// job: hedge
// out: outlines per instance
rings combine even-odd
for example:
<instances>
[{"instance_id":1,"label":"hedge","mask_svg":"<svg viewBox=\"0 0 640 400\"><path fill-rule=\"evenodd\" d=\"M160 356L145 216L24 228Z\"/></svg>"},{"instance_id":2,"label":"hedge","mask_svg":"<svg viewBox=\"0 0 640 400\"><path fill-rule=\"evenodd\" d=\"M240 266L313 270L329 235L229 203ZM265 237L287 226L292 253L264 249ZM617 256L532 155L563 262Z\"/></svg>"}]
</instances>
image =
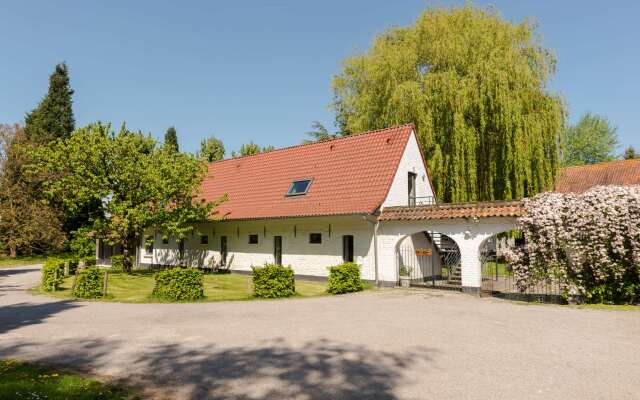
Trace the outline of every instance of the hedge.
<instances>
[{"instance_id":1,"label":"hedge","mask_svg":"<svg viewBox=\"0 0 640 400\"><path fill-rule=\"evenodd\" d=\"M90 299L99 298L103 295L102 291L104 274L101 270L95 267L88 267L83 269L79 272L75 286L73 291L73 295L78 298L83 298Z\"/></svg>"},{"instance_id":2,"label":"hedge","mask_svg":"<svg viewBox=\"0 0 640 400\"><path fill-rule=\"evenodd\" d=\"M175 301L191 301L204 298L203 272L194 268L184 268L178 267L159 272L155 274L155 284L152 295L160 299Z\"/></svg>"},{"instance_id":3,"label":"hedge","mask_svg":"<svg viewBox=\"0 0 640 400\"><path fill-rule=\"evenodd\" d=\"M360 266L354 263L345 263L337 266L330 267L327 292L333 294L341 294L361 291L365 288L360 276Z\"/></svg>"},{"instance_id":4,"label":"hedge","mask_svg":"<svg viewBox=\"0 0 640 400\"><path fill-rule=\"evenodd\" d=\"M93 257L88 257L84 258L85 266L87 267L96 266L97 260L95 256L91 256Z\"/></svg>"},{"instance_id":5,"label":"hedge","mask_svg":"<svg viewBox=\"0 0 640 400\"><path fill-rule=\"evenodd\" d=\"M43 290L48 291L56 291L63 282L64 278L64 260L54 257L48 257L45 262L42 269L42 277L41 286Z\"/></svg>"},{"instance_id":6,"label":"hedge","mask_svg":"<svg viewBox=\"0 0 640 400\"><path fill-rule=\"evenodd\" d=\"M289 267L285 267L277 265L267 265L259 268L252 267L253 292L255 297L262 298L274 298L289 297L295 295L295 282L293 270Z\"/></svg>"},{"instance_id":7,"label":"hedge","mask_svg":"<svg viewBox=\"0 0 640 400\"><path fill-rule=\"evenodd\" d=\"M111 257L111 265L113 270L123 271L124 261L124 255L115 255Z\"/></svg>"}]
</instances>

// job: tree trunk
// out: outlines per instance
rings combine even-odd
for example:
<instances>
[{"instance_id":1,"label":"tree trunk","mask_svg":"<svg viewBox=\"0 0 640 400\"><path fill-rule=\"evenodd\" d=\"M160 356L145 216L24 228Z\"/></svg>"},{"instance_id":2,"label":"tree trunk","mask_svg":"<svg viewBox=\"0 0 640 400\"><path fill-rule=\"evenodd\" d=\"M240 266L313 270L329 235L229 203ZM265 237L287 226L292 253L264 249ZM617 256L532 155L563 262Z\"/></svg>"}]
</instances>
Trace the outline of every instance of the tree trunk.
<instances>
[{"instance_id":1,"label":"tree trunk","mask_svg":"<svg viewBox=\"0 0 640 400\"><path fill-rule=\"evenodd\" d=\"M131 252L130 251L130 243L132 243L128 240L125 240L122 245L123 245L123 271L126 273L130 274L132 271L132 263L130 257Z\"/></svg>"},{"instance_id":2,"label":"tree trunk","mask_svg":"<svg viewBox=\"0 0 640 400\"><path fill-rule=\"evenodd\" d=\"M17 256L17 248L14 246L10 246L10 250L9 248L10 254L10 258L16 258Z\"/></svg>"}]
</instances>

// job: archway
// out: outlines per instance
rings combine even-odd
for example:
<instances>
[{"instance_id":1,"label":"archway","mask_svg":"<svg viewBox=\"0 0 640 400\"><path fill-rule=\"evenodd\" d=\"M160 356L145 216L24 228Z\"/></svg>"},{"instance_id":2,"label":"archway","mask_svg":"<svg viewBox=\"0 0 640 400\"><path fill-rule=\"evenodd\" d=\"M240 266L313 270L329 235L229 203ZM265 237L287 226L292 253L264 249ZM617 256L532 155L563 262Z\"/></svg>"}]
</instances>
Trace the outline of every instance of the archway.
<instances>
[{"instance_id":1,"label":"archway","mask_svg":"<svg viewBox=\"0 0 640 400\"><path fill-rule=\"evenodd\" d=\"M396 261L397 275L401 281L404 277L408 277L411 286L424 287L430 287L457 290L461 290L461 254L460 249L456 242L448 235L433 231L423 231L404 236L396 245Z\"/></svg>"},{"instance_id":2,"label":"archway","mask_svg":"<svg viewBox=\"0 0 640 400\"><path fill-rule=\"evenodd\" d=\"M492 235L481 243L479 251L481 267L481 294L518 300L532 301L555 302L561 301L561 285L557 282L543 281L526 288L519 288L516 284L513 269L505 255L510 251L525 248L525 241L521 231L517 230L512 230Z\"/></svg>"}]
</instances>

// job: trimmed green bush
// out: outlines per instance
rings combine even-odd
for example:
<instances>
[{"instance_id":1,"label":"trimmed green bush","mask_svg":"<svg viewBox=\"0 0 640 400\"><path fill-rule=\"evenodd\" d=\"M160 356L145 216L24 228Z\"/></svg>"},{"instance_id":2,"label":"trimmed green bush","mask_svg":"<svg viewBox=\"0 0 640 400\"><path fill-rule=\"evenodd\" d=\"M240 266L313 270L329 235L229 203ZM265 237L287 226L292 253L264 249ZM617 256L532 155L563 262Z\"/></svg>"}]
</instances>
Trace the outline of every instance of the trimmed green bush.
<instances>
[{"instance_id":1,"label":"trimmed green bush","mask_svg":"<svg viewBox=\"0 0 640 400\"><path fill-rule=\"evenodd\" d=\"M360 266L354 263L345 263L337 266L330 267L327 292L333 294L341 294L361 291L365 288L360 276Z\"/></svg>"},{"instance_id":2,"label":"trimmed green bush","mask_svg":"<svg viewBox=\"0 0 640 400\"><path fill-rule=\"evenodd\" d=\"M95 256L91 256L93 257L86 257L84 258L85 266L87 267L96 266L97 261Z\"/></svg>"},{"instance_id":3,"label":"trimmed green bush","mask_svg":"<svg viewBox=\"0 0 640 400\"><path fill-rule=\"evenodd\" d=\"M104 274L101 270L95 267L89 267L83 269L79 272L75 287L73 291L73 295L78 298L93 299L102 297L103 276Z\"/></svg>"},{"instance_id":4,"label":"trimmed green bush","mask_svg":"<svg viewBox=\"0 0 640 400\"><path fill-rule=\"evenodd\" d=\"M290 267L286 267L275 265L265 265L263 268L252 267L253 292L255 297L264 298L274 298L289 297L295 295L295 285L294 272Z\"/></svg>"},{"instance_id":5,"label":"trimmed green bush","mask_svg":"<svg viewBox=\"0 0 640 400\"><path fill-rule=\"evenodd\" d=\"M203 272L194 268L184 268L178 267L159 272L155 274L155 285L152 295L160 299L175 301L192 301L204 298Z\"/></svg>"},{"instance_id":6,"label":"trimmed green bush","mask_svg":"<svg viewBox=\"0 0 640 400\"><path fill-rule=\"evenodd\" d=\"M45 262L42 269L42 277L41 286L43 290L48 291L56 291L63 282L64 278L64 261L58 258L54 257L48 257Z\"/></svg>"},{"instance_id":7,"label":"trimmed green bush","mask_svg":"<svg viewBox=\"0 0 640 400\"><path fill-rule=\"evenodd\" d=\"M124 262L124 255L115 255L111 257L111 261L112 269L115 270L121 271L123 270Z\"/></svg>"}]
</instances>

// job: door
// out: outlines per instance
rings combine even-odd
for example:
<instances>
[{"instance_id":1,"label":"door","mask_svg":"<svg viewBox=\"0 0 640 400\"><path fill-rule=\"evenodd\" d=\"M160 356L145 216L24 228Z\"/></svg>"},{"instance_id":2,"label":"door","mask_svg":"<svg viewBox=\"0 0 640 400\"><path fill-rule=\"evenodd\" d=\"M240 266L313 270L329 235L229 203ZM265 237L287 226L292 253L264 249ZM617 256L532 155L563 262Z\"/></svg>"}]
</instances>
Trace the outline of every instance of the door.
<instances>
[{"instance_id":1,"label":"door","mask_svg":"<svg viewBox=\"0 0 640 400\"><path fill-rule=\"evenodd\" d=\"M225 236L221 236L220 240L221 240L220 244L221 264L221 265L226 266L228 250L227 252L227 237Z\"/></svg>"},{"instance_id":2,"label":"door","mask_svg":"<svg viewBox=\"0 0 640 400\"><path fill-rule=\"evenodd\" d=\"M343 261L346 262L354 262L353 236L354 235L344 235L343 238Z\"/></svg>"},{"instance_id":3,"label":"door","mask_svg":"<svg viewBox=\"0 0 640 400\"><path fill-rule=\"evenodd\" d=\"M274 263L277 265L282 265L282 237L280 236L274 236Z\"/></svg>"},{"instance_id":4,"label":"door","mask_svg":"<svg viewBox=\"0 0 640 400\"><path fill-rule=\"evenodd\" d=\"M411 206L415 206L416 204L416 174L412 172L408 172L408 205Z\"/></svg>"}]
</instances>

